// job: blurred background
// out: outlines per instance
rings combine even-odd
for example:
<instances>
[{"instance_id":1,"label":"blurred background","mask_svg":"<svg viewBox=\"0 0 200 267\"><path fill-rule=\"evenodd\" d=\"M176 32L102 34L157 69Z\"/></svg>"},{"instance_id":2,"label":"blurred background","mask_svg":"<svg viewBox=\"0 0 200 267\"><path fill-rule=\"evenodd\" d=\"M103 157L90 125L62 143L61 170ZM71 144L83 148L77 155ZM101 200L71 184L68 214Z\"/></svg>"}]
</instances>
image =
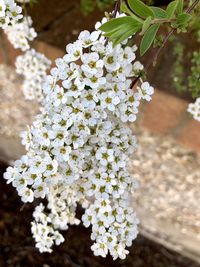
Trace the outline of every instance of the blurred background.
<instances>
[{"instance_id":1,"label":"blurred background","mask_svg":"<svg viewBox=\"0 0 200 267\"><path fill-rule=\"evenodd\" d=\"M191 30L187 35L179 35L172 38L168 44L164 47L155 67L148 72L148 79L155 88L155 94L151 103L145 103L141 108L139 117L137 122L130 126L137 137L139 146L137 151L132 157L130 167L133 174L140 182L140 188L133 203L141 220L139 236L134 243L126 260L113 262L111 258L103 259L93 256L90 250L90 230L86 229L81 226L70 228L64 235L66 239L63 245L56 247L52 254L40 254L34 246L34 242L31 236L30 223L34 205L23 205L12 186L6 184L2 177L0 181L0 267L26 267L30 266L45 267L100 267L112 266L131 267L200 267L200 143L200 123L194 120L187 112L188 103L193 101L194 88L199 86L196 81L188 83L188 77L192 77L191 67L194 52L200 52L200 18L194 14ZM37 0L33 5L25 7L33 20L33 25L39 35L32 45L35 49L54 61L55 59L64 55L66 44L76 39L80 31L86 29L92 30L95 23L103 17L105 11L112 11L114 4L114 0ZM1 177L7 166L24 153L24 149L21 145L19 135L33 121L34 117L39 111L38 102L25 100L21 89L23 77L18 76L15 72L15 58L21 52L13 48L4 34L0 31L0 159ZM141 61L146 64L151 60L154 51L150 51ZM158 6L165 5L171 1L145 1ZM138 43L137 36L133 42Z\"/></svg>"}]
</instances>

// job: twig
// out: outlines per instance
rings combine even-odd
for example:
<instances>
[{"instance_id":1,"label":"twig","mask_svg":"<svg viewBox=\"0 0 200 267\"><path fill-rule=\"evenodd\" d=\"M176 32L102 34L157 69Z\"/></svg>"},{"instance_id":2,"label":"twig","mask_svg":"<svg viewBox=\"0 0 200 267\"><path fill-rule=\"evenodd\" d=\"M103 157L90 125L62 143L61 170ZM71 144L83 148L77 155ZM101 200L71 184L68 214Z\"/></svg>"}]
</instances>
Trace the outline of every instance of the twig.
<instances>
[{"instance_id":1,"label":"twig","mask_svg":"<svg viewBox=\"0 0 200 267\"><path fill-rule=\"evenodd\" d=\"M26 203L24 203L20 209L20 212L23 211L26 205Z\"/></svg>"},{"instance_id":2,"label":"twig","mask_svg":"<svg viewBox=\"0 0 200 267\"><path fill-rule=\"evenodd\" d=\"M26 21L28 26L30 26L29 23L28 16L27 7L26 9L26 4L25 0L23 0L23 8L25 19Z\"/></svg>"},{"instance_id":3,"label":"twig","mask_svg":"<svg viewBox=\"0 0 200 267\"><path fill-rule=\"evenodd\" d=\"M186 13L191 13L192 10L193 12L193 10L199 2L199 0L195 0L197 1L194 1L192 5L186 10Z\"/></svg>"},{"instance_id":4,"label":"twig","mask_svg":"<svg viewBox=\"0 0 200 267\"><path fill-rule=\"evenodd\" d=\"M172 34L175 34L173 33L177 30L176 29L172 29L165 37L162 44L158 49L155 54L152 61L147 64L146 69L147 70L148 70L150 66L156 62L159 55L163 47L165 46Z\"/></svg>"},{"instance_id":5,"label":"twig","mask_svg":"<svg viewBox=\"0 0 200 267\"><path fill-rule=\"evenodd\" d=\"M117 12L118 12L120 8L121 0L117 0L115 6L113 14L113 18L115 18L117 14Z\"/></svg>"}]
</instances>

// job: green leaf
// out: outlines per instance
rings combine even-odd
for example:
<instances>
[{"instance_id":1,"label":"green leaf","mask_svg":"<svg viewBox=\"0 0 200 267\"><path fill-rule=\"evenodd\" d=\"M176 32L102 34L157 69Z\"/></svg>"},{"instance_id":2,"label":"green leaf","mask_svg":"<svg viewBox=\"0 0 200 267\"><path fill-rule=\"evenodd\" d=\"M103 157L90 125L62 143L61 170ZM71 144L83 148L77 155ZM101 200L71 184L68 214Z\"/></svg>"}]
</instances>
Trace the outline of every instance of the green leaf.
<instances>
[{"instance_id":1,"label":"green leaf","mask_svg":"<svg viewBox=\"0 0 200 267\"><path fill-rule=\"evenodd\" d=\"M121 12L128 14L131 16L131 14L133 14L129 8L127 6L125 2L122 2L120 8Z\"/></svg>"},{"instance_id":2,"label":"green leaf","mask_svg":"<svg viewBox=\"0 0 200 267\"><path fill-rule=\"evenodd\" d=\"M131 24L121 25L121 27L118 27L116 31L113 31L111 35L109 36L111 40L112 42L113 40L114 45L118 45L116 44L120 43L137 32L141 29L142 25L143 24L136 23L138 24L129 23Z\"/></svg>"},{"instance_id":3,"label":"green leaf","mask_svg":"<svg viewBox=\"0 0 200 267\"><path fill-rule=\"evenodd\" d=\"M175 22L179 25L177 26L185 26L183 25L187 26L187 24L190 20L191 19L191 15L187 13L181 13L183 14L179 14L177 17L177 21Z\"/></svg>"},{"instance_id":4,"label":"green leaf","mask_svg":"<svg viewBox=\"0 0 200 267\"><path fill-rule=\"evenodd\" d=\"M183 12L183 0L178 0L177 9L177 13L180 14Z\"/></svg>"},{"instance_id":5,"label":"green leaf","mask_svg":"<svg viewBox=\"0 0 200 267\"><path fill-rule=\"evenodd\" d=\"M122 42L137 32L139 29L136 29L132 28L128 30L121 35L117 38L114 40L113 41L114 46Z\"/></svg>"},{"instance_id":6,"label":"green leaf","mask_svg":"<svg viewBox=\"0 0 200 267\"><path fill-rule=\"evenodd\" d=\"M153 12L155 17L159 19L166 18L167 18L167 14L166 11L160 8L156 7L150 7Z\"/></svg>"},{"instance_id":7,"label":"green leaf","mask_svg":"<svg viewBox=\"0 0 200 267\"><path fill-rule=\"evenodd\" d=\"M156 36L158 30L160 26L160 24L155 24L151 26L150 27L145 33L142 39L140 46L140 54L141 56L145 54L152 44Z\"/></svg>"},{"instance_id":8,"label":"green leaf","mask_svg":"<svg viewBox=\"0 0 200 267\"><path fill-rule=\"evenodd\" d=\"M176 0L172 2L167 6L167 7L166 11L167 15L168 18L172 18L174 16L178 3L178 1Z\"/></svg>"},{"instance_id":9,"label":"green leaf","mask_svg":"<svg viewBox=\"0 0 200 267\"><path fill-rule=\"evenodd\" d=\"M135 15L127 6L125 2L122 2L121 6L120 7L121 12L125 13L129 15L136 20L142 23L143 23L143 20Z\"/></svg>"},{"instance_id":10,"label":"green leaf","mask_svg":"<svg viewBox=\"0 0 200 267\"><path fill-rule=\"evenodd\" d=\"M132 23L127 23L129 24L123 24L114 29L113 31L105 33L104 36L109 37L112 39L118 38L120 36L118 35L123 35L126 31L133 28L133 27Z\"/></svg>"},{"instance_id":11,"label":"green leaf","mask_svg":"<svg viewBox=\"0 0 200 267\"><path fill-rule=\"evenodd\" d=\"M113 19L112 19L104 24L100 27L100 30L104 32L110 32L114 30L118 27L122 25L122 24L135 23L137 24L140 23L133 18L128 16L125 17L121 17Z\"/></svg>"},{"instance_id":12,"label":"green leaf","mask_svg":"<svg viewBox=\"0 0 200 267\"><path fill-rule=\"evenodd\" d=\"M152 21L152 19L153 18L149 17L144 21L143 25L142 30L140 34L141 35L143 35L151 25Z\"/></svg>"},{"instance_id":13,"label":"green leaf","mask_svg":"<svg viewBox=\"0 0 200 267\"><path fill-rule=\"evenodd\" d=\"M150 7L146 5L142 2L139 0L128 0L128 4L133 11L135 13L139 16L143 18L147 18L149 16L154 17L154 14Z\"/></svg>"}]
</instances>

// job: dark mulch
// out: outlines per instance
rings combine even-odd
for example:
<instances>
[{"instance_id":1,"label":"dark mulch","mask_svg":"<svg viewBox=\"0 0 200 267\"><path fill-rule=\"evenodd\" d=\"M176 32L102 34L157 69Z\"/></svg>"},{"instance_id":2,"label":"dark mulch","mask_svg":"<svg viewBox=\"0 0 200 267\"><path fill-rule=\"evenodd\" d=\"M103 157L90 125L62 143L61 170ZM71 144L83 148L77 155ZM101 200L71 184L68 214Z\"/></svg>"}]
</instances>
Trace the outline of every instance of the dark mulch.
<instances>
[{"instance_id":1,"label":"dark mulch","mask_svg":"<svg viewBox=\"0 0 200 267\"><path fill-rule=\"evenodd\" d=\"M90 231L81 226L77 227L72 227L65 234L66 240L64 244L55 248L53 254L40 254L34 246L34 242L32 239L30 229L30 223L33 209L33 205L27 205L22 209L22 204L12 186L6 184L3 179L0 179L0 201L1 205L0 214L0 267L68 267L136 267L200 267L198 264L194 263L187 259L141 236L138 237L131 249L130 254L126 260L113 262L111 258L103 259L99 257L94 257L90 249L91 242L90 239ZM1 173L5 171L5 166L1 166Z\"/></svg>"}]
</instances>

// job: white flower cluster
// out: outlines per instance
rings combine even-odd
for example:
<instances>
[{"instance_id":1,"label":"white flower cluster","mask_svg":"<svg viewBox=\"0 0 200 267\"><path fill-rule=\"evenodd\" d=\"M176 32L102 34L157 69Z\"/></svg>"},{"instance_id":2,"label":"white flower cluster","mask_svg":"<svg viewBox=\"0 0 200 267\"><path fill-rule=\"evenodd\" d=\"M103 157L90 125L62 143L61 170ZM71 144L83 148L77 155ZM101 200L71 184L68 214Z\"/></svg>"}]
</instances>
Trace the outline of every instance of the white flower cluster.
<instances>
[{"instance_id":1,"label":"white flower cluster","mask_svg":"<svg viewBox=\"0 0 200 267\"><path fill-rule=\"evenodd\" d=\"M33 214L34 218L35 218L35 222L32 222L32 226L31 229L34 234L34 237L37 243L36 242L36 247L42 252L52 252L51 248L53 244L59 245L64 242L64 239L62 235L51 226L52 224L52 219L45 214L44 210L44 206L41 204L37 206Z\"/></svg>"},{"instance_id":2,"label":"white flower cluster","mask_svg":"<svg viewBox=\"0 0 200 267\"><path fill-rule=\"evenodd\" d=\"M23 91L26 98L27 99L31 100L36 98L39 102L43 97L41 88L44 76L46 75L46 71L50 66L50 61L46 57L41 54L36 52L35 50L30 50L30 43L29 45L29 41L32 41L36 38L37 34L32 26L32 21L31 17L23 17L22 8L16 4L14 0L0 0L0 28L2 28L7 35L8 39L15 49L20 49L23 51L29 50L24 56L19 56L16 61L17 66L18 67L17 73L24 74L25 78L23 86ZM20 3L29 2L29 0L19 0ZM23 73L19 73L23 70ZM21 65L24 64L24 67Z\"/></svg>"},{"instance_id":3,"label":"white flower cluster","mask_svg":"<svg viewBox=\"0 0 200 267\"><path fill-rule=\"evenodd\" d=\"M37 34L32 26L32 21L31 17L24 17L21 13L22 10L21 7L17 6L14 0L0 0L0 27L3 27L4 31L7 35L8 39L15 48L27 52L23 55L17 57L16 61L17 73L24 75L24 80L22 89L26 99L31 100L36 99L39 101L41 101L43 97L42 90L42 84L47 70L50 66L51 62L43 55L30 48L29 42L34 40L36 38ZM5 17L5 21L8 21L5 24L3 17ZM11 19L11 13L14 18ZM18 2L24 2L23 0Z\"/></svg>"},{"instance_id":4,"label":"white flower cluster","mask_svg":"<svg viewBox=\"0 0 200 267\"><path fill-rule=\"evenodd\" d=\"M18 49L18 48L24 51L28 50L30 48L29 41L33 41L36 38L37 34L32 26L32 21L31 17L26 17L21 21L9 26L5 29L5 33L6 33L9 40L14 47L14 48Z\"/></svg>"},{"instance_id":5,"label":"white flower cluster","mask_svg":"<svg viewBox=\"0 0 200 267\"><path fill-rule=\"evenodd\" d=\"M189 113L191 113L194 119L200 122L200 97L199 99L198 97L194 103L190 103L187 110L188 110Z\"/></svg>"},{"instance_id":6,"label":"white flower cluster","mask_svg":"<svg viewBox=\"0 0 200 267\"><path fill-rule=\"evenodd\" d=\"M48 59L42 54L37 52L33 49L27 51L24 55L18 56L16 60L16 72L24 76L24 80L22 89L26 99L31 100L36 99L39 101L43 100L42 85L47 71L50 67L51 63L52 62Z\"/></svg>"},{"instance_id":7,"label":"white flower cluster","mask_svg":"<svg viewBox=\"0 0 200 267\"><path fill-rule=\"evenodd\" d=\"M0 0L0 28L5 29L10 25L11 25L15 24L18 20L22 18L24 16L20 13L22 12L22 8L16 4L14 0Z\"/></svg>"},{"instance_id":8,"label":"white flower cluster","mask_svg":"<svg viewBox=\"0 0 200 267\"><path fill-rule=\"evenodd\" d=\"M125 123L135 121L138 111L139 104L142 99L150 100L154 90L148 83L140 80L141 86L136 87L134 91L131 87L132 81L143 67L136 59L136 46L130 47L124 43L115 47L98 30L93 32L84 31L80 33L78 40L66 47L67 54L62 58L56 60L56 67L51 70L51 75L47 77L43 88L45 96L43 103L43 109L41 114L37 116L35 121L27 132L22 133L22 142L28 151L20 160L16 161L14 167L9 167L4 176L16 189L24 202L32 202L34 198L47 198L49 215L44 215L43 205L38 207L34 213L35 221L32 225L32 231L40 251L50 251L53 243L57 244L63 241L62 237L58 234L57 229L67 229L68 224L78 224L75 214L77 204L81 205L85 210L82 220L86 227L91 226L92 230L91 239L95 242L91 247L95 255L106 256L109 252L114 259L120 258L124 259L127 253L126 246L130 247L138 232L137 228L138 220L129 202L131 194L137 187L137 183L130 175L128 169L129 158L136 148L136 141L130 129Z\"/></svg>"}]
</instances>

